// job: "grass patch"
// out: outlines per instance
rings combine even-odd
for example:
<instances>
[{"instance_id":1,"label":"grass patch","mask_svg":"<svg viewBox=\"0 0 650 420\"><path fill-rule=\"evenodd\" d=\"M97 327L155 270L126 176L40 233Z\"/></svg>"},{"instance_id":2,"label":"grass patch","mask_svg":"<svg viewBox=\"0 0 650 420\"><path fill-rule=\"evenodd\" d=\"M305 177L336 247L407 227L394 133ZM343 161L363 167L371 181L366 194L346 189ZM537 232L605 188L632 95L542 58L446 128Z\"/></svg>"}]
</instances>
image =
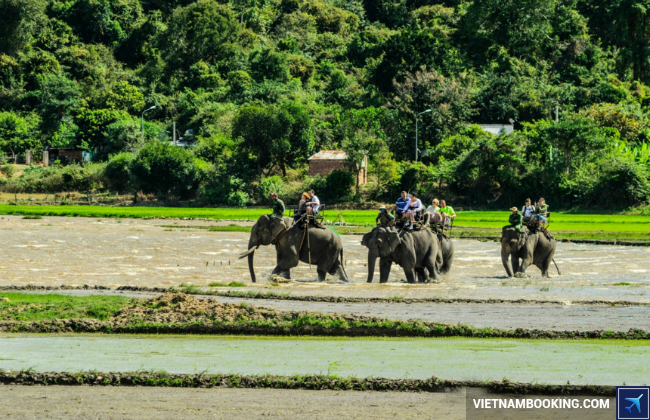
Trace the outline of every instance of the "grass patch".
<instances>
[{"instance_id":1,"label":"grass patch","mask_svg":"<svg viewBox=\"0 0 650 420\"><path fill-rule=\"evenodd\" d=\"M49 319L59 319L88 318L102 320L106 320L113 316L123 307L134 304L136 299L117 296L98 296L78 297L55 294L0 293L2 296L6 297L9 301L0 300L0 321L39 321Z\"/></svg>"},{"instance_id":2,"label":"grass patch","mask_svg":"<svg viewBox=\"0 0 650 420\"><path fill-rule=\"evenodd\" d=\"M42 218L42 216L38 215L27 215L22 218L22 219L33 220L43 219Z\"/></svg>"},{"instance_id":3,"label":"grass patch","mask_svg":"<svg viewBox=\"0 0 650 420\"><path fill-rule=\"evenodd\" d=\"M209 287L246 287L246 284L242 282L233 282L227 283L213 282L208 284Z\"/></svg>"},{"instance_id":4,"label":"grass patch","mask_svg":"<svg viewBox=\"0 0 650 420\"><path fill-rule=\"evenodd\" d=\"M627 286L631 285L631 283L625 282L618 282L611 285L616 286Z\"/></svg>"}]
</instances>

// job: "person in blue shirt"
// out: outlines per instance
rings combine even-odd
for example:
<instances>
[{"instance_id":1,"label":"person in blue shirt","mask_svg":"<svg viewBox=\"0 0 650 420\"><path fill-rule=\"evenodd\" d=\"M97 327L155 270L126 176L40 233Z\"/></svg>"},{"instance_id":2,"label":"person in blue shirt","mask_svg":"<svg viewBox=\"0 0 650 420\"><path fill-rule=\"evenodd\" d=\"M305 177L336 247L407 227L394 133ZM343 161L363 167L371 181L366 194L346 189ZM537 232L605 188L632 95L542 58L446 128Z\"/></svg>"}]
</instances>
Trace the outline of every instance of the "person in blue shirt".
<instances>
[{"instance_id":1,"label":"person in blue shirt","mask_svg":"<svg viewBox=\"0 0 650 420\"><path fill-rule=\"evenodd\" d=\"M410 206L410 199L406 191L402 191L401 196L397 201L393 209L396 213L396 219L401 220L405 218L406 212Z\"/></svg>"}]
</instances>

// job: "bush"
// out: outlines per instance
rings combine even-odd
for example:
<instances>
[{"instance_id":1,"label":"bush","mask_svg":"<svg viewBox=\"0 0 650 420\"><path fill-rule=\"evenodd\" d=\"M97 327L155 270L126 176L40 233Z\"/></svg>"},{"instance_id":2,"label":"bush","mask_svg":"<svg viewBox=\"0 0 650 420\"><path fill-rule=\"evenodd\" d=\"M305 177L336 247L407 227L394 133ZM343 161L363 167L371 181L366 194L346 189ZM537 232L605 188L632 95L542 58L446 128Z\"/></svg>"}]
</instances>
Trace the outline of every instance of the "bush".
<instances>
[{"instance_id":1,"label":"bush","mask_svg":"<svg viewBox=\"0 0 650 420\"><path fill-rule=\"evenodd\" d=\"M239 191L234 191L228 194L227 201L227 205L235 207L245 207L249 203L250 199L249 195L247 193L237 190Z\"/></svg>"},{"instance_id":2,"label":"bush","mask_svg":"<svg viewBox=\"0 0 650 420\"><path fill-rule=\"evenodd\" d=\"M102 178L105 185L110 191L123 192L128 191L132 189L131 180L130 166L135 158L135 154L124 152L111 156L104 169Z\"/></svg>"},{"instance_id":3,"label":"bush","mask_svg":"<svg viewBox=\"0 0 650 420\"><path fill-rule=\"evenodd\" d=\"M11 178L15 175L16 171L16 168L12 165L6 164L0 167L0 172L2 172L7 178Z\"/></svg>"},{"instance_id":4,"label":"bush","mask_svg":"<svg viewBox=\"0 0 650 420\"><path fill-rule=\"evenodd\" d=\"M648 180L648 175L642 167L632 162L625 160L616 160L612 161L607 161L598 179L591 189L589 196L590 204L600 207L619 208L623 208L635 206L646 203L650 200L650 184Z\"/></svg>"},{"instance_id":5,"label":"bush","mask_svg":"<svg viewBox=\"0 0 650 420\"><path fill-rule=\"evenodd\" d=\"M100 164L83 166L77 165L69 165L64 168L62 173L63 183L63 187L65 191L73 191L88 192L96 189L101 185L100 178L101 169L103 169L103 165Z\"/></svg>"},{"instance_id":6,"label":"bush","mask_svg":"<svg viewBox=\"0 0 650 420\"><path fill-rule=\"evenodd\" d=\"M355 185L355 179L353 174L348 171L342 170L335 170L326 176L326 188L327 194L325 198L332 199L338 201L342 201L348 198L351 192L352 187Z\"/></svg>"},{"instance_id":7,"label":"bush","mask_svg":"<svg viewBox=\"0 0 650 420\"><path fill-rule=\"evenodd\" d=\"M154 142L147 145L140 150L130 166L134 186L145 193L153 193L163 196L172 195L184 199L191 197L196 191L199 185L201 174L194 157L188 150L163 142Z\"/></svg>"},{"instance_id":8,"label":"bush","mask_svg":"<svg viewBox=\"0 0 650 420\"><path fill-rule=\"evenodd\" d=\"M259 197L259 201L270 204L271 203L270 196L271 192L276 192L280 194L285 184L283 180L280 176L277 175L265 178L260 182L257 191Z\"/></svg>"}]
</instances>

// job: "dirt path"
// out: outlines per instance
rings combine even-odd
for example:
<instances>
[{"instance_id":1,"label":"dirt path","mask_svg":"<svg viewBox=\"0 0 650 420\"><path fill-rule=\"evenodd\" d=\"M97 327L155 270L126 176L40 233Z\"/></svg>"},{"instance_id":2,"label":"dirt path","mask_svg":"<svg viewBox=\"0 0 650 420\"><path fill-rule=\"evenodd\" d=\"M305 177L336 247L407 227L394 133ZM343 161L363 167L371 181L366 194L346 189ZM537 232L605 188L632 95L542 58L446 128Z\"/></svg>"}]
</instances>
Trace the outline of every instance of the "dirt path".
<instances>
[{"instance_id":1,"label":"dirt path","mask_svg":"<svg viewBox=\"0 0 650 420\"><path fill-rule=\"evenodd\" d=\"M236 257L246 249L248 234L239 232L210 232L203 229L171 229L164 225L211 226L215 223L196 221L177 221L48 217L38 220L26 220L18 216L1 216L0 221L0 240L4 245L0 250L0 285L101 285L114 287L121 285L168 287L184 284L206 286L212 282L250 282L246 261ZM551 279L540 278L538 268L530 268L530 279L508 279L501 264L499 243L467 240L456 241L456 255L452 271L441 284L411 285L402 283L403 272L394 266L389 284L365 284L367 251L361 244L359 236L343 236L346 263L352 284L317 283L315 269L302 264L291 272L294 282L274 287L264 281L274 265L275 253L273 247L262 247L256 252L255 265L258 277L263 281L242 290L269 290L297 295L376 296L475 298L533 299L562 301L593 300L650 302L650 248L595 245L559 244L555 259L564 275L558 276L553 266Z\"/></svg>"},{"instance_id":2,"label":"dirt path","mask_svg":"<svg viewBox=\"0 0 650 420\"><path fill-rule=\"evenodd\" d=\"M414 419L431 418L431 413L437 413L441 418L465 420L465 392L435 393L359 392L287 390L253 389L190 389L127 387L0 386L0 417L15 419L91 418L96 419L171 419L175 420L204 418L243 419L291 418L314 419L382 419L393 420L397 418Z\"/></svg>"}]
</instances>

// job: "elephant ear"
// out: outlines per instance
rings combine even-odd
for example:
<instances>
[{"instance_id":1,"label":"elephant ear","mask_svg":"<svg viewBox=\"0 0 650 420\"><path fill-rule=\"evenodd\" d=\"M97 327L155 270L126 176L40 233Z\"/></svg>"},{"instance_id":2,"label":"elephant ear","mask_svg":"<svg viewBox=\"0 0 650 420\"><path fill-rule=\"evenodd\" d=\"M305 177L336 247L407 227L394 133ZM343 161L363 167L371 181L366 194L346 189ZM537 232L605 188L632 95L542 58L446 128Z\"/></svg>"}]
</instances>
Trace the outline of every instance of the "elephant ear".
<instances>
[{"instance_id":1,"label":"elephant ear","mask_svg":"<svg viewBox=\"0 0 650 420\"><path fill-rule=\"evenodd\" d=\"M373 232L372 231L364 235L363 236L361 241L361 245L368 247L373 236Z\"/></svg>"},{"instance_id":2,"label":"elephant ear","mask_svg":"<svg viewBox=\"0 0 650 420\"><path fill-rule=\"evenodd\" d=\"M401 242L398 232L392 231L394 232L390 232L388 240L390 246L391 252L391 253L395 252L395 251L397 247Z\"/></svg>"}]
</instances>

